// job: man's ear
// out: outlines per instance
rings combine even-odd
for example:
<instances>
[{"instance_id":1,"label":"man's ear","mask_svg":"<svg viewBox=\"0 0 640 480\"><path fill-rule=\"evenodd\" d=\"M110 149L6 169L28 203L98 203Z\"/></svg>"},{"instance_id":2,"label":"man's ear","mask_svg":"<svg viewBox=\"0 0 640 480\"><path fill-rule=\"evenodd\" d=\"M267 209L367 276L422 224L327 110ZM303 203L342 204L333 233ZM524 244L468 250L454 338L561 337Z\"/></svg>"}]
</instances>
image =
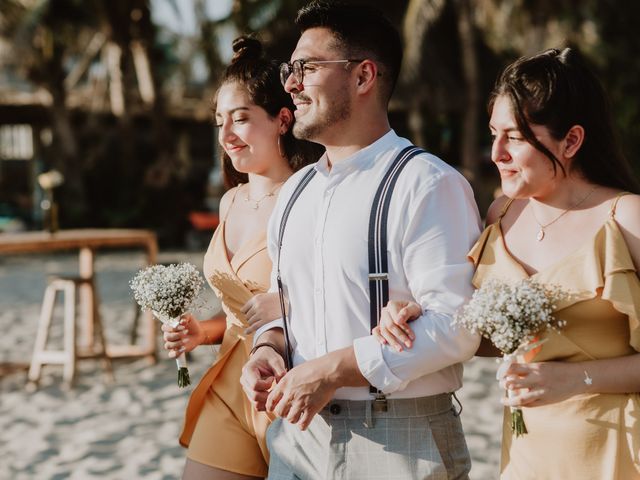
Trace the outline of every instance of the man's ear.
<instances>
[{"instance_id":1,"label":"man's ear","mask_svg":"<svg viewBox=\"0 0 640 480\"><path fill-rule=\"evenodd\" d=\"M366 60L359 64L357 68L356 87L359 93L367 93L375 86L378 75L378 68L374 61Z\"/></svg>"}]
</instances>

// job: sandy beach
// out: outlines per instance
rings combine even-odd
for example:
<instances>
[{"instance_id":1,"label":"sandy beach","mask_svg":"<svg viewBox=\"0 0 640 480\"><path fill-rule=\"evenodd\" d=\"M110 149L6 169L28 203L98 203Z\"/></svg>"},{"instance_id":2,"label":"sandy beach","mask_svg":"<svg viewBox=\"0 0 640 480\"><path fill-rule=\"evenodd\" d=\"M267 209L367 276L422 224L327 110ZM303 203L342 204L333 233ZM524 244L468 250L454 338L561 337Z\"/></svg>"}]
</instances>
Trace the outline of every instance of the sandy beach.
<instances>
[{"instance_id":1,"label":"sandy beach","mask_svg":"<svg viewBox=\"0 0 640 480\"><path fill-rule=\"evenodd\" d=\"M62 386L61 367L45 367L40 388L31 394L25 390L26 373L24 369L2 374L0 380L0 480L99 479L180 479L185 451L176 443L189 391L177 388L175 363L162 354L158 335L159 361L154 365L143 359L125 359L114 361L115 383L110 383L105 379L100 361L81 360L75 388L67 390ZM0 327L2 334L0 360L4 365L29 362L47 275L78 272L77 257L72 254L41 256L0 256ZM471 480L488 480L497 478L502 414L495 374L495 360L476 358L465 365L465 385L458 395L464 406L462 417L473 462ZM96 262L97 279L101 301L101 314L108 343L124 343L129 336L135 312L127 282L143 264L143 255L131 252L105 252L98 254ZM190 373L196 381L215 357L215 350L201 346L190 358ZM202 253L161 252L159 262L191 261L200 267ZM198 314L203 317L218 310L218 302L208 288ZM52 342L59 341L61 329L59 320L52 329Z\"/></svg>"}]
</instances>

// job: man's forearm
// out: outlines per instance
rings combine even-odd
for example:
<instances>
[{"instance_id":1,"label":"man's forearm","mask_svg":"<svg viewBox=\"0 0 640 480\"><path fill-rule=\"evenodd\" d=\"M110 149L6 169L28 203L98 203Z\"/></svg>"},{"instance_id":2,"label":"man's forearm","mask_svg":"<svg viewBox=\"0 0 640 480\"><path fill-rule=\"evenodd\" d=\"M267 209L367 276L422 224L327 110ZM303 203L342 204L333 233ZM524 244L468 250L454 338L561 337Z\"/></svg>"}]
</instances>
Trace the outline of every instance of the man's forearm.
<instances>
[{"instance_id":1,"label":"man's forearm","mask_svg":"<svg viewBox=\"0 0 640 480\"><path fill-rule=\"evenodd\" d=\"M347 347L329 353L318 359L322 364L322 366L325 370L328 379L336 388L345 387L369 386L369 382L362 374L357 363L353 347Z\"/></svg>"},{"instance_id":2,"label":"man's forearm","mask_svg":"<svg viewBox=\"0 0 640 480\"><path fill-rule=\"evenodd\" d=\"M270 343L275 345L282 356L284 354L285 350L284 334L282 329L278 328L274 328L264 332L258 337L254 341L254 345L257 345L261 343Z\"/></svg>"}]
</instances>

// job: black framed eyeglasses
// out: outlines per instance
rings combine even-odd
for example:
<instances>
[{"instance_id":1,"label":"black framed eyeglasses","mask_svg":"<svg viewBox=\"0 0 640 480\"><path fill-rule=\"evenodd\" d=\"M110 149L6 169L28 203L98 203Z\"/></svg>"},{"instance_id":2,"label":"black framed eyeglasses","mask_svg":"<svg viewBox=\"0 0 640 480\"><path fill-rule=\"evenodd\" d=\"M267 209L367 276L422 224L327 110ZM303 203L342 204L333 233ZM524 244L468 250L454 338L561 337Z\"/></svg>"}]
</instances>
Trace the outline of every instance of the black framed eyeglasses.
<instances>
[{"instance_id":1,"label":"black framed eyeglasses","mask_svg":"<svg viewBox=\"0 0 640 480\"><path fill-rule=\"evenodd\" d=\"M281 82L283 86L285 85L289 76L293 75L296 84L300 85L303 83L305 70L307 70L314 65L331 64L340 64L359 63L365 60L358 59L330 60L319 61L305 60L299 59L292 62L285 62L280 64L279 69Z\"/></svg>"}]
</instances>

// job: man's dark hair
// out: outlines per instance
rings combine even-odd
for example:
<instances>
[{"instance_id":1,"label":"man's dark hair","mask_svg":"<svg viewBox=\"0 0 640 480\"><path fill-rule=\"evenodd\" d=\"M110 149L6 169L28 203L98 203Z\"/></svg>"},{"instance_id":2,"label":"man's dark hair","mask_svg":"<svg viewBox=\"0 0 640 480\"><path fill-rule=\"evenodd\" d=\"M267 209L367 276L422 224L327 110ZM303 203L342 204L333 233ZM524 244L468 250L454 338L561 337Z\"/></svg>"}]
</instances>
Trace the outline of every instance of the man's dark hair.
<instances>
[{"instance_id":1,"label":"man's dark hair","mask_svg":"<svg viewBox=\"0 0 640 480\"><path fill-rule=\"evenodd\" d=\"M336 48L341 50L348 59L368 58L376 62L381 74L382 93L387 101L391 96L399 75L402 58L402 43L398 31L382 13L376 9L366 5L347 4L340 2L313 1L299 10L296 20L296 24L302 32L312 28L328 28L336 38Z\"/></svg>"}]
</instances>

